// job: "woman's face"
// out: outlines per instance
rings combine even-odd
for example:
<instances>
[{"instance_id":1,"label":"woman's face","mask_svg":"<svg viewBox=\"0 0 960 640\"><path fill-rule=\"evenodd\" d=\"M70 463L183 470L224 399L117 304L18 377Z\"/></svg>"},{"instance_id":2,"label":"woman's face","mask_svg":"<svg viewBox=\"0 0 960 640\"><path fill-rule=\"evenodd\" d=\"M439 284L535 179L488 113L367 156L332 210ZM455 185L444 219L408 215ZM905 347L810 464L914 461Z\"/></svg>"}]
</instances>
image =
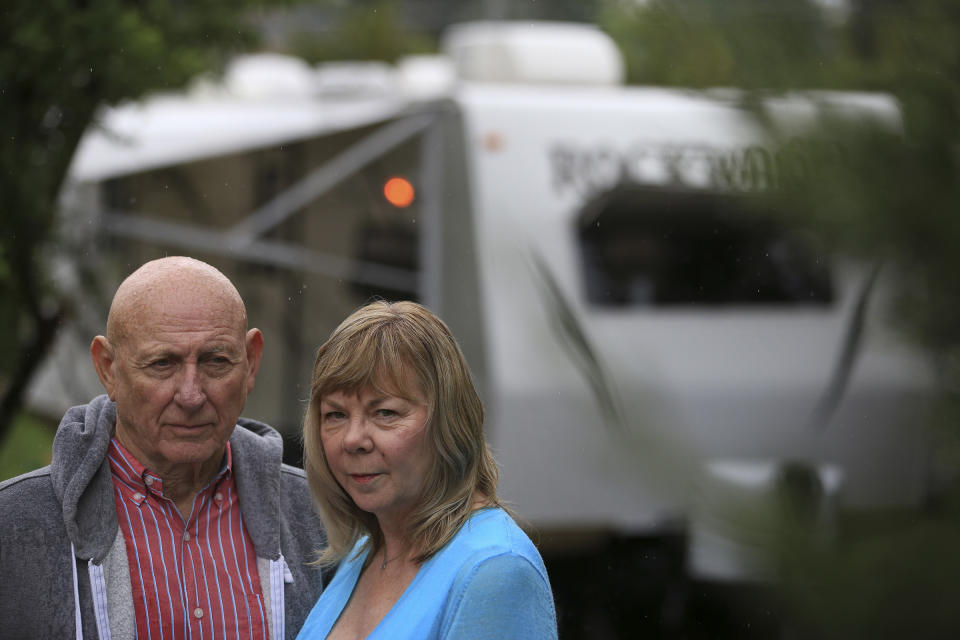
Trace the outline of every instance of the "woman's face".
<instances>
[{"instance_id":1,"label":"woman's face","mask_svg":"<svg viewBox=\"0 0 960 640\"><path fill-rule=\"evenodd\" d=\"M406 518L422 497L425 478L432 462L426 443L428 405L421 389L414 388L409 400L367 387L358 393L334 392L322 396L320 406L320 436L326 459L335 478L360 509L375 514L382 528L403 526Z\"/></svg>"}]
</instances>

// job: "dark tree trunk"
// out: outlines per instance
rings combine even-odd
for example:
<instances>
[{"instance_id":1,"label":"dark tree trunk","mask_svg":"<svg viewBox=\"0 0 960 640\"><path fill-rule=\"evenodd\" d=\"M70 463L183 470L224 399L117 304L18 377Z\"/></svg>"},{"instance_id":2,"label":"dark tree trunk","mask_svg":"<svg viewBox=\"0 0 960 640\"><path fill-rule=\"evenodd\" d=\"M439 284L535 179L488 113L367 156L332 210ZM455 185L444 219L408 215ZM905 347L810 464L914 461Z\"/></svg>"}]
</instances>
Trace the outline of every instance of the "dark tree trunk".
<instances>
[{"instance_id":1,"label":"dark tree trunk","mask_svg":"<svg viewBox=\"0 0 960 640\"><path fill-rule=\"evenodd\" d=\"M67 304L61 300L53 313L35 316L35 328L32 338L20 347L16 366L12 373L9 386L5 389L0 404L0 444L4 441L12 426L14 418L23 406L24 395L33 376L49 351L52 345L60 326L68 314Z\"/></svg>"}]
</instances>

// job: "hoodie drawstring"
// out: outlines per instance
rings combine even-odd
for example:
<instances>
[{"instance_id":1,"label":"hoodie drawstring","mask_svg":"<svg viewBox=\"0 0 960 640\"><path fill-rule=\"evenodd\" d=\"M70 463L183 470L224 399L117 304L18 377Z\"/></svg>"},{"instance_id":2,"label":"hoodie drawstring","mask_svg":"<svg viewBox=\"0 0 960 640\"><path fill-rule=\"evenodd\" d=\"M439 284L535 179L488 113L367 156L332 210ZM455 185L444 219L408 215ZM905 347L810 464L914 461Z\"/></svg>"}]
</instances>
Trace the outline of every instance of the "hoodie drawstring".
<instances>
[{"instance_id":1,"label":"hoodie drawstring","mask_svg":"<svg viewBox=\"0 0 960 640\"><path fill-rule=\"evenodd\" d=\"M103 565L94 564L93 559L89 559L88 570L94 607L94 611L99 640L110 640L111 636L109 624L105 581L103 570ZM71 560L75 609L75 634L76 640L83 640L82 622L78 575L76 565L76 554L74 545L71 541Z\"/></svg>"},{"instance_id":2,"label":"hoodie drawstring","mask_svg":"<svg viewBox=\"0 0 960 640\"><path fill-rule=\"evenodd\" d=\"M83 640L82 624L79 592L75 547L71 541L71 551L70 560L72 569L73 585L75 605L75 634L76 640Z\"/></svg>"},{"instance_id":3,"label":"hoodie drawstring","mask_svg":"<svg viewBox=\"0 0 960 640\"><path fill-rule=\"evenodd\" d=\"M88 571L90 578L91 590L93 598L96 624L97 624L98 636L100 640L110 640L111 636L109 623L105 581L104 577L103 564L95 565L92 558L88 565Z\"/></svg>"},{"instance_id":4,"label":"hoodie drawstring","mask_svg":"<svg viewBox=\"0 0 960 640\"><path fill-rule=\"evenodd\" d=\"M284 558L282 554L275 560L270 560L271 607L273 620L273 632L270 636L275 639L283 639L285 636L285 621L284 586L289 570L285 562ZM289 580L292 583L292 574Z\"/></svg>"}]
</instances>

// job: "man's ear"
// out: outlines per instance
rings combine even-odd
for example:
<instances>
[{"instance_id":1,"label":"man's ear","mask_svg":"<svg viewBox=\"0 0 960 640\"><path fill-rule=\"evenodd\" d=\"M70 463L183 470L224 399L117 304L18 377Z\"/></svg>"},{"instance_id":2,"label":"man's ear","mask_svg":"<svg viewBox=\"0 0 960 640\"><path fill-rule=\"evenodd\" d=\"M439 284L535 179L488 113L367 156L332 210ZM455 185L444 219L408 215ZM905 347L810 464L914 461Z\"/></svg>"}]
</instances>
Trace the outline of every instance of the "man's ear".
<instances>
[{"instance_id":1,"label":"man's ear","mask_svg":"<svg viewBox=\"0 0 960 640\"><path fill-rule=\"evenodd\" d=\"M246 351L248 367L247 388L248 395L254 387L255 378L260 365L264 341L262 332L258 329L254 328L248 331L246 335Z\"/></svg>"},{"instance_id":2,"label":"man's ear","mask_svg":"<svg viewBox=\"0 0 960 640\"><path fill-rule=\"evenodd\" d=\"M116 376L113 367L116 357L114 348L105 336L98 335L93 340L90 347L90 351L94 367L100 380L104 387L110 399L115 401Z\"/></svg>"}]
</instances>

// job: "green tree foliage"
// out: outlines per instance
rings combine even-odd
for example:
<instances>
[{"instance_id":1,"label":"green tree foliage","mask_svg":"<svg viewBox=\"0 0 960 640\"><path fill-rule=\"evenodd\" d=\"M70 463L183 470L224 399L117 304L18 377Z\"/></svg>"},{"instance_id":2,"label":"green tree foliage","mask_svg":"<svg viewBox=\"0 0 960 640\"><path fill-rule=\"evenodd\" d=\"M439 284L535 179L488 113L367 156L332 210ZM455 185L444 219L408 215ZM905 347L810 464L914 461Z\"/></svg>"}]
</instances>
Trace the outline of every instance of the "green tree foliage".
<instances>
[{"instance_id":1,"label":"green tree foliage","mask_svg":"<svg viewBox=\"0 0 960 640\"><path fill-rule=\"evenodd\" d=\"M775 197L779 209L813 227L842 251L880 262L898 283L894 318L914 342L926 349L935 365L942 401L934 419L943 478L925 508L899 513L848 513L843 516L835 546L814 545L798 530L784 536L786 589L802 637L847 638L959 637L960 555L954 550L960 519L957 480L960 475L960 316L960 290L954 282L960 266L960 118L960 0L854 1L846 21L830 20L814 3L761 0L655 0L647 3L609 3L600 18L625 50L633 82L699 87L726 86L763 90L746 96L796 89L827 88L881 91L897 98L903 126L896 131L862 122L823 121L806 142L816 148L843 149L843 161L809 165L806 179L788 184Z\"/></svg>"},{"instance_id":2,"label":"green tree foliage","mask_svg":"<svg viewBox=\"0 0 960 640\"><path fill-rule=\"evenodd\" d=\"M816 6L806 1L718 0L651 0L647 2L608 2L599 10L598 21L617 41L626 58L629 82L662 86L701 87L726 86L772 90L815 85L822 80L821 68L824 58L834 49L828 20Z\"/></svg>"},{"instance_id":3,"label":"green tree foliage","mask_svg":"<svg viewBox=\"0 0 960 640\"><path fill-rule=\"evenodd\" d=\"M0 161L0 355L0 441L20 405L24 389L69 310L45 271L45 250L54 239L57 196L74 151L86 127L93 122L101 105L137 98L149 91L175 87L201 71L216 68L230 52L248 47L254 35L248 11L270 0L237 0L229 3L212 0L91 0L81 3L65 0L6 0L0 7L0 119L3 126Z\"/></svg>"},{"instance_id":4,"label":"green tree foliage","mask_svg":"<svg viewBox=\"0 0 960 640\"><path fill-rule=\"evenodd\" d=\"M312 31L302 31L291 36L290 48L294 54L312 63L343 60L372 60L394 62L404 55L435 52L436 44L431 37L402 22L398 14L397 3L390 0L378 0L372 3L354 3L344 8L338 15L335 29L320 32Z\"/></svg>"},{"instance_id":5,"label":"green tree foliage","mask_svg":"<svg viewBox=\"0 0 960 640\"><path fill-rule=\"evenodd\" d=\"M859 80L858 86L892 93L902 109L902 136L866 127L825 127L818 135L850 150L848 163L832 172L816 171L805 184L782 194L796 215L803 210L842 247L883 260L900 278L895 316L905 331L928 351L936 367L942 398L933 422L938 457L947 478L927 510L848 527L835 553L815 554L809 567L792 566L793 592L800 613L833 638L957 637L960 632L960 614L955 605L960 592L960 560L955 541L960 522L957 443L960 431L960 291L953 280L960 269L960 179L960 3L955 0L915 0L909 3L863 3L849 25L849 49L854 59L843 65L843 73Z\"/></svg>"}]
</instances>

